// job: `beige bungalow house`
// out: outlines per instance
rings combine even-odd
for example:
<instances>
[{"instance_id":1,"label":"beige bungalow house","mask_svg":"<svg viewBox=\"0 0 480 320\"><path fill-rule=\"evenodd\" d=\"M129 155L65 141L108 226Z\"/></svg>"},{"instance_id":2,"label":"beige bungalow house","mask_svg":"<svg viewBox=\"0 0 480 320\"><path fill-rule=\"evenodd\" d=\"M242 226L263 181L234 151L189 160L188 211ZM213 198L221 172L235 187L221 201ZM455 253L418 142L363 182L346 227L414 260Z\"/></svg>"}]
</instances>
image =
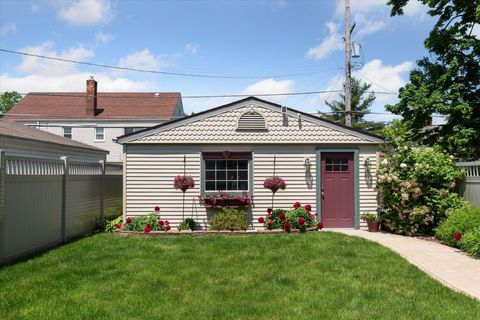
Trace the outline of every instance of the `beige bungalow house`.
<instances>
[{"instance_id":1,"label":"beige bungalow house","mask_svg":"<svg viewBox=\"0 0 480 320\"><path fill-rule=\"evenodd\" d=\"M198 196L207 196L222 191L234 194L245 192L254 199L248 209L248 218L251 228L262 228L257 218L265 215L268 208L272 206L272 192L262 185L267 177L281 176L287 184L286 189L275 193L274 208L289 208L297 201L303 205L310 204L317 217L326 227L339 228L359 228L361 214L368 211L375 212L377 208L377 194L374 188L379 145L384 142L380 137L324 120L318 117L253 97L244 99L180 119L167 122L144 130L119 137L116 141L123 145L124 158L124 216L136 216L151 213L155 206L160 206L161 219L169 219L172 225L177 225L184 218L193 217L201 228L206 228L210 217L218 210L216 206L200 200ZM185 213L182 212L183 193L172 186L176 175L191 175L197 184L185 192Z\"/></svg>"}]
</instances>

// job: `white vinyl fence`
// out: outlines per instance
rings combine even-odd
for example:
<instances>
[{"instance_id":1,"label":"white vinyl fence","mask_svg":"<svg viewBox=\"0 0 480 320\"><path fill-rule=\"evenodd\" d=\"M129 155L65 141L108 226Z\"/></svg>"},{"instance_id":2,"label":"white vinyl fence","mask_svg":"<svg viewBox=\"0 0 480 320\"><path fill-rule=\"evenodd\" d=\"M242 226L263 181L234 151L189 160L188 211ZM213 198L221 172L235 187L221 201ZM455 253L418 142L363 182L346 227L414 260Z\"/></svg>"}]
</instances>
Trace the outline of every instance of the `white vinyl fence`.
<instances>
[{"instance_id":1,"label":"white vinyl fence","mask_svg":"<svg viewBox=\"0 0 480 320\"><path fill-rule=\"evenodd\" d=\"M12 156L0 151L0 265L83 235L93 233L106 217L120 214L122 199L122 166L106 164L102 161L98 162L77 162L71 161L66 157L54 159Z\"/></svg>"},{"instance_id":2,"label":"white vinyl fence","mask_svg":"<svg viewBox=\"0 0 480 320\"><path fill-rule=\"evenodd\" d=\"M466 175L464 179L459 185L457 189L458 193L462 195L465 199L469 201L476 206L480 207L480 161L476 161L472 162L460 162L456 163L456 166L464 171Z\"/></svg>"}]
</instances>

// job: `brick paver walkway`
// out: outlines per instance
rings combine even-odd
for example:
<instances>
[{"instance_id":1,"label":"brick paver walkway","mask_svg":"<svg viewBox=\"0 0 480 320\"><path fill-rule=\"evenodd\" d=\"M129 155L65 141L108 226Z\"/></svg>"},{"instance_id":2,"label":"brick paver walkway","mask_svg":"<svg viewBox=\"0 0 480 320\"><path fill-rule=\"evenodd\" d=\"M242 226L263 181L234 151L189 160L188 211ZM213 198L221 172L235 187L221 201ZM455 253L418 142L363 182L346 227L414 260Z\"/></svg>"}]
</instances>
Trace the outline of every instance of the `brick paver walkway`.
<instances>
[{"instance_id":1,"label":"brick paver walkway","mask_svg":"<svg viewBox=\"0 0 480 320\"><path fill-rule=\"evenodd\" d=\"M361 237L378 243L393 250L431 276L452 289L462 292L470 296L480 300L480 259L475 259L466 255L457 249L436 243L420 239L392 234L386 233L372 233L365 230L341 229L330 230L348 235Z\"/></svg>"}]
</instances>

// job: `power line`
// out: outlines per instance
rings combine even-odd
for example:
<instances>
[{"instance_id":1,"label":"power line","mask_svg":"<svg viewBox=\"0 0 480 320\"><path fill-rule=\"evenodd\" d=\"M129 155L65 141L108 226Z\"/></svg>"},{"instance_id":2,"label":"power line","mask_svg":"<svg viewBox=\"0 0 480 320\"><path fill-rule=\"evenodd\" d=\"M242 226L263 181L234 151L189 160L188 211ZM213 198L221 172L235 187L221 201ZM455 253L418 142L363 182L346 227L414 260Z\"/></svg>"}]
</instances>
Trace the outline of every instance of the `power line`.
<instances>
[{"instance_id":1,"label":"power line","mask_svg":"<svg viewBox=\"0 0 480 320\"><path fill-rule=\"evenodd\" d=\"M276 96L288 96L307 95L329 93L337 93L344 92L344 90L322 90L318 91L293 92L287 93L270 93L248 94L231 94L209 95L188 95L184 96L172 95L173 96L163 95L155 96L155 93L152 93L152 96L136 96L128 95L128 93L116 95L117 96L111 95L105 96L100 93L100 94L95 97L102 99L172 99L176 98L189 99L226 98L241 98L253 96L261 97ZM83 93L64 93L66 94L58 93L48 93L34 92L32 93L19 93L20 95L27 96L25 95L34 96L47 96L70 97L83 98L87 95ZM394 94L389 92L376 92L372 91L366 93L384 94L389 95Z\"/></svg>"},{"instance_id":2,"label":"power line","mask_svg":"<svg viewBox=\"0 0 480 320\"><path fill-rule=\"evenodd\" d=\"M388 91L389 92L393 94L397 94L397 93L387 88L386 88L370 79L365 76L361 73L359 72L361 71L357 71L357 72L360 76L381 88Z\"/></svg>"},{"instance_id":3,"label":"power line","mask_svg":"<svg viewBox=\"0 0 480 320\"><path fill-rule=\"evenodd\" d=\"M323 71L333 69L342 69L339 67L333 67L327 68L322 71L315 71L299 73L259 76L240 76L218 75L188 73L186 73L151 70L117 66L73 60L55 57L10 50L0 48L1 52L27 56L50 60L83 65L128 71L147 73L158 74L173 76L195 77L206 78L233 79L255 79L278 78L297 77L306 76L323 73Z\"/></svg>"}]
</instances>

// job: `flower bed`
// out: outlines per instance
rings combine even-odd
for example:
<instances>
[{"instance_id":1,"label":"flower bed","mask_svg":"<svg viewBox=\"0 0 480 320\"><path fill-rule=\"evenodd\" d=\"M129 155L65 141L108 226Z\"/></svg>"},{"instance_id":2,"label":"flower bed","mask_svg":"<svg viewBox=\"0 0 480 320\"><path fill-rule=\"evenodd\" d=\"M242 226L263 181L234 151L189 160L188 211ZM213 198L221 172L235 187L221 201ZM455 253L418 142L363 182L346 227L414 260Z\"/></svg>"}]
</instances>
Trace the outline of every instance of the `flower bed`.
<instances>
[{"instance_id":1,"label":"flower bed","mask_svg":"<svg viewBox=\"0 0 480 320\"><path fill-rule=\"evenodd\" d=\"M257 235L266 234L274 234L297 233L304 233L297 229L293 229L288 232L282 229L264 230L233 230L235 231L227 230L197 230L193 231L187 230L180 231L176 230L166 231L151 231L147 233L143 232L123 230L118 229L113 233L117 236L128 237L153 237L176 236L203 236L216 235L239 236ZM317 232L317 227L307 228L304 232Z\"/></svg>"}]
</instances>

